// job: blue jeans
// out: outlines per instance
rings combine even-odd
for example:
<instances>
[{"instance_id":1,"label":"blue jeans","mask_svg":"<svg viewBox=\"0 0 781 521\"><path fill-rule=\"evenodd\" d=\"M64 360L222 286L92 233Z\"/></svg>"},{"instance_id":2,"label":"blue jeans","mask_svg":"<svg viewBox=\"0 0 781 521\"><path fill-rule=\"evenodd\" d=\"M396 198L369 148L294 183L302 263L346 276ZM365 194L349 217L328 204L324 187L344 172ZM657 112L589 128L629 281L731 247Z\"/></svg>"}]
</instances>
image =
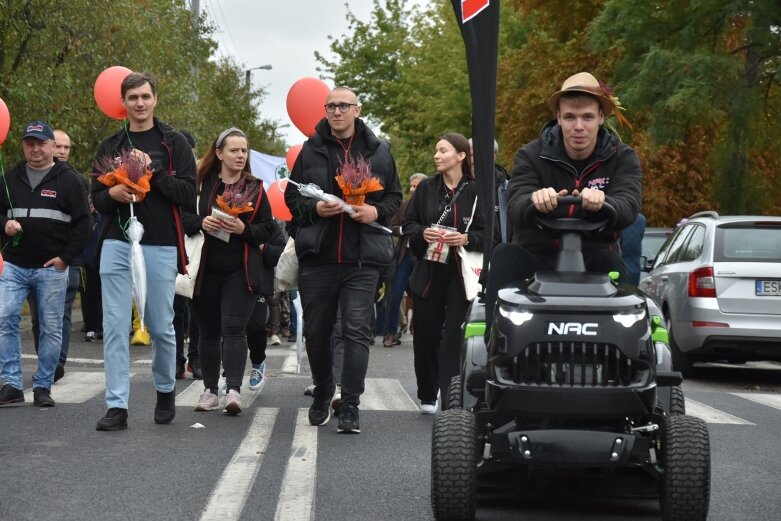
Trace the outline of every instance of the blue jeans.
<instances>
[{"instance_id":1,"label":"blue jeans","mask_svg":"<svg viewBox=\"0 0 781 521\"><path fill-rule=\"evenodd\" d=\"M52 384L61 349L63 308L69 270L59 270L53 267L43 268L22 268L7 262L0 277L0 379L17 389L23 389L21 362L21 341L19 327L23 302L30 292L34 291L39 302L40 344L38 355L38 369L33 376L33 387L50 389Z\"/></svg>"},{"instance_id":2,"label":"blue jeans","mask_svg":"<svg viewBox=\"0 0 781 521\"><path fill-rule=\"evenodd\" d=\"M80 284L81 270L80 266L71 265L68 269L68 281L64 304L62 336L62 344L59 359L59 365L65 365L67 358L72 330L72 310L76 295ZM28 301L32 323L32 328L36 353L38 352L39 344L39 324L37 300L35 292L31 292L28 297Z\"/></svg>"},{"instance_id":3,"label":"blue jeans","mask_svg":"<svg viewBox=\"0 0 781 521\"><path fill-rule=\"evenodd\" d=\"M398 329L401 301L408 286L410 277L415 265L415 258L410 249L407 248L405 254L396 267L390 298L388 302L387 317L385 324L387 335L395 335Z\"/></svg>"},{"instance_id":4,"label":"blue jeans","mask_svg":"<svg viewBox=\"0 0 781 521\"><path fill-rule=\"evenodd\" d=\"M117 240L106 240L101 249L100 270L103 307L104 357L106 380L106 401L108 408L127 408L129 393L129 333L131 325L132 301L132 281L130 267L130 244ZM172 392L175 387L176 344L173 323L173 302L177 263L176 246L160 246L142 245L146 266L147 288L144 322L148 328L152 339L152 371L155 388L161 392Z\"/></svg>"}]
</instances>

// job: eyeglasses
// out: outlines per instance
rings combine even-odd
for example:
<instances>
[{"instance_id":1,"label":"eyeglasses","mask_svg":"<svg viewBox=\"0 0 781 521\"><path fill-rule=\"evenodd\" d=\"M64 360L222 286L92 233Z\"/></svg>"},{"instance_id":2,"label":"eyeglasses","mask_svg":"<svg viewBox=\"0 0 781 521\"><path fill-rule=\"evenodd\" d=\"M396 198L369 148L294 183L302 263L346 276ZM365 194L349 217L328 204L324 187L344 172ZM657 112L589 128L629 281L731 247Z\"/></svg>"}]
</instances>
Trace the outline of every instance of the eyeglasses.
<instances>
[{"instance_id":1,"label":"eyeglasses","mask_svg":"<svg viewBox=\"0 0 781 521\"><path fill-rule=\"evenodd\" d=\"M335 113L337 106L341 113L345 113L349 111L352 106L358 106L358 104L344 103L334 104L336 103L329 103L324 106L328 113Z\"/></svg>"}]
</instances>

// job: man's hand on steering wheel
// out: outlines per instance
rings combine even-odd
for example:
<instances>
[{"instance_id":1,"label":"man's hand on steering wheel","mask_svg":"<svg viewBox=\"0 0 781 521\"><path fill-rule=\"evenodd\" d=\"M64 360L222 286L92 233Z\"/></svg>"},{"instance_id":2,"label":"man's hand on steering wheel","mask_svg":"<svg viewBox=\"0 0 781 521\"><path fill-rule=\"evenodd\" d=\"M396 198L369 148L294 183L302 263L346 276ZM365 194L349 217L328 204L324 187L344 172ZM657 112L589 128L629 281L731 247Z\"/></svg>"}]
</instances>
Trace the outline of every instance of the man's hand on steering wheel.
<instances>
[{"instance_id":1,"label":"man's hand on steering wheel","mask_svg":"<svg viewBox=\"0 0 781 521\"><path fill-rule=\"evenodd\" d=\"M585 210L591 212L598 212L602 207L605 200L605 195L603 191L589 188L584 188L582 191L574 190L572 195L576 197L580 196L582 200L581 207Z\"/></svg>"},{"instance_id":2,"label":"man's hand on steering wheel","mask_svg":"<svg viewBox=\"0 0 781 521\"><path fill-rule=\"evenodd\" d=\"M569 192L566 190L562 190L558 192L554 189L549 187L538 190L532 193L531 200L538 212L542 214L548 214L556 208L558 203L557 198L559 196L565 196Z\"/></svg>"}]
</instances>

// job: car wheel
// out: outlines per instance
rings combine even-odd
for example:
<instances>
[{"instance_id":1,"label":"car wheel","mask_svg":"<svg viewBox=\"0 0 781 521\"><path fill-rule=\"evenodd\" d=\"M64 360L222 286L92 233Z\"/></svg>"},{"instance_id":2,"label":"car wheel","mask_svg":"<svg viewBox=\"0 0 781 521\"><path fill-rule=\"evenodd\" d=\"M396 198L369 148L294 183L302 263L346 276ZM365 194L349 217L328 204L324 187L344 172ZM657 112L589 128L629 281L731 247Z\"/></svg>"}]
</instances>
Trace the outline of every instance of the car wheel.
<instances>
[{"instance_id":1,"label":"car wheel","mask_svg":"<svg viewBox=\"0 0 781 521\"><path fill-rule=\"evenodd\" d=\"M668 316L666 319L666 327L668 332L670 351L672 360L673 370L681 372L682 376L687 377L692 376L693 370L693 363L691 357L687 354L681 351L675 340L671 325L671 321Z\"/></svg>"},{"instance_id":2,"label":"car wheel","mask_svg":"<svg viewBox=\"0 0 781 521\"><path fill-rule=\"evenodd\" d=\"M475 517L477 501L477 442L475 418L471 413L462 409L449 409L438 414L433 425L432 448L431 501L434 517L438 521L472 521Z\"/></svg>"},{"instance_id":3,"label":"car wheel","mask_svg":"<svg viewBox=\"0 0 781 521\"><path fill-rule=\"evenodd\" d=\"M663 521L705 521L708 516L710 492L710 476L711 470L709 436L706 424L703 420L691 416L675 415L666 418L662 444L663 472L660 485L660 502Z\"/></svg>"}]
</instances>

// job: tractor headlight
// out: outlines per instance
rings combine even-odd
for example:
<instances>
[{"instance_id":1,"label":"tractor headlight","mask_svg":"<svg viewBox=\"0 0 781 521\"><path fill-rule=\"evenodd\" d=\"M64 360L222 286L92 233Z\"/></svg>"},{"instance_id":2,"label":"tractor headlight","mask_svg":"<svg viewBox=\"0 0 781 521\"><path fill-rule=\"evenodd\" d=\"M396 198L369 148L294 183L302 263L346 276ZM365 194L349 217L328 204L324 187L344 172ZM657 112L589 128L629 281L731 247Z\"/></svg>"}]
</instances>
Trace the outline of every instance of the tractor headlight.
<instances>
[{"instance_id":1,"label":"tractor headlight","mask_svg":"<svg viewBox=\"0 0 781 521\"><path fill-rule=\"evenodd\" d=\"M645 309L641 309L641 310L629 313L613 315L614 321L622 325L627 328L631 327L638 322L646 318L646 313Z\"/></svg>"},{"instance_id":2,"label":"tractor headlight","mask_svg":"<svg viewBox=\"0 0 781 521\"><path fill-rule=\"evenodd\" d=\"M499 315L507 319L516 326L519 326L532 319L533 317L533 313L527 311L523 311L519 310L509 309L503 306L500 306L499 311Z\"/></svg>"}]
</instances>

